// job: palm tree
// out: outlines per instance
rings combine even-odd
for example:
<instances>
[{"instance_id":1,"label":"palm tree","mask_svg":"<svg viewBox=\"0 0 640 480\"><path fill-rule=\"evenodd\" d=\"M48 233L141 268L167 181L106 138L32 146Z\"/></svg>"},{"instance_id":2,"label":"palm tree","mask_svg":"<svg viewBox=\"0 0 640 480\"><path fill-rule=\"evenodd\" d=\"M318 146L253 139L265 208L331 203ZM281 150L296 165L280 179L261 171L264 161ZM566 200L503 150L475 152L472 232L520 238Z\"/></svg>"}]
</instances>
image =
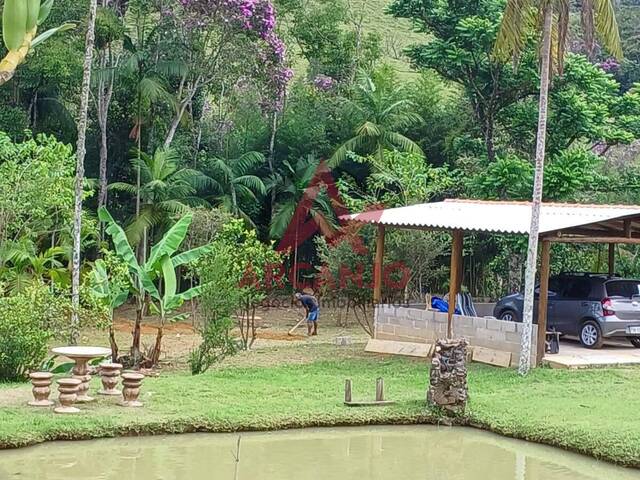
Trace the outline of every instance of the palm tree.
<instances>
[{"instance_id":1,"label":"palm tree","mask_svg":"<svg viewBox=\"0 0 640 480\"><path fill-rule=\"evenodd\" d=\"M115 78L121 55L114 46L117 41L122 40L123 33L114 29L115 35L110 31L108 35L99 35L96 41L97 53L97 69L94 82L96 91L93 97L96 104L96 115L100 132L99 165L99 180L98 209L106 205L108 182L107 177L108 149L107 132L109 116L109 112L114 90ZM109 7L109 0L101 0L101 13L106 19L115 23L123 22L118 9Z\"/></svg>"},{"instance_id":2,"label":"palm tree","mask_svg":"<svg viewBox=\"0 0 640 480\"><path fill-rule=\"evenodd\" d=\"M0 278L5 284L7 291L13 293L21 291L27 286L36 283L46 282L62 287L68 286L69 282L68 258L69 252L64 247L54 246L40 251L38 245L26 236L19 240L14 242L5 242L0 247Z\"/></svg>"},{"instance_id":3,"label":"palm tree","mask_svg":"<svg viewBox=\"0 0 640 480\"><path fill-rule=\"evenodd\" d=\"M86 152L86 136L91 73L95 40L95 25L97 9L97 0L90 0L90 7L87 22L87 30L85 42L85 53L83 67L83 75L80 102L76 156L75 201L73 231L72 276L72 299L71 336L70 340L72 344L76 344L79 336L79 319L78 315L80 288L80 270L81 236L82 201L84 190L84 160Z\"/></svg>"},{"instance_id":4,"label":"palm tree","mask_svg":"<svg viewBox=\"0 0 640 480\"><path fill-rule=\"evenodd\" d=\"M298 159L293 166L287 161L283 161L284 170L282 174L278 173L268 178L266 184L267 190L274 193L275 199L275 206L270 225L270 237L274 239L280 239L285 232L294 216L297 207L305 197L311 195L308 189L309 185L317 171L320 161L310 154L308 157ZM325 192L319 192L312 200L308 212L321 230L325 230L327 226L332 227L336 225L333 216L333 210L329 199Z\"/></svg>"},{"instance_id":5,"label":"palm tree","mask_svg":"<svg viewBox=\"0 0 640 480\"><path fill-rule=\"evenodd\" d=\"M141 185L119 182L112 183L108 188L136 196L139 192L141 199L140 210L126 228L127 237L132 245L142 244L143 258L146 257L147 239L149 230L170 226L172 216L186 214L191 206L203 205L207 202L196 196L198 192L214 185L213 181L199 171L189 168L180 167L179 162L180 156L173 150L158 149L153 156L142 152L136 152L136 157L131 160L131 164L136 171L140 171Z\"/></svg>"},{"instance_id":6,"label":"palm tree","mask_svg":"<svg viewBox=\"0 0 640 480\"><path fill-rule=\"evenodd\" d=\"M403 95L403 90L395 86L377 85L372 78L361 72L356 86L353 100L349 100L349 108L354 116L361 122L354 131L355 135L340 146L329 160L329 166L334 167L346 159L348 152L360 152L373 153L381 159L384 149L396 149L408 152L423 154L420 146L399 132L423 121L415 111L416 105Z\"/></svg>"},{"instance_id":7,"label":"palm tree","mask_svg":"<svg viewBox=\"0 0 640 480\"><path fill-rule=\"evenodd\" d=\"M225 210L235 216L245 219L249 224L254 225L248 214L242 207L248 203L256 204L259 196L266 194L265 185L261 178L253 174L257 168L264 164L265 158L263 154L251 150L234 159L228 159L215 157L209 161L206 169L214 180L216 193L215 202Z\"/></svg>"},{"instance_id":8,"label":"palm tree","mask_svg":"<svg viewBox=\"0 0 640 480\"><path fill-rule=\"evenodd\" d=\"M125 71L133 76L135 80L135 110L132 128L128 137L136 142L138 152L142 152L142 127L147 121L154 104L162 101L171 104L172 100L170 95L165 88L162 73L181 69L174 62L159 60L156 54L148 51L149 45L155 38L158 33L153 14L144 2L131 2L125 17L125 24L126 32L123 45L129 56L123 66ZM136 169L136 217L140 216L141 202L141 171ZM140 156L137 156L138 164L141 160Z\"/></svg>"},{"instance_id":9,"label":"palm tree","mask_svg":"<svg viewBox=\"0 0 640 480\"><path fill-rule=\"evenodd\" d=\"M539 114L536 147L534 183L525 279L523 318L524 327L519 368L519 372L524 375L530 369L531 336L533 313L535 277L537 257L540 209L542 198L547 120L548 92L550 79L554 63L561 74L569 27L569 16L570 4L569 0L508 0L496 41L495 52L498 57L506 61L510 55L517 59L525 46L526 40L533 30L541 25L540 74ZM622 48L614 8L614 0L582 0L582 24L587 50L592 53L594 46L594 30L598 34L605 47L617 58L622 58Z\"/></svg>"},{"instance_id":10,"label":"palm tree","mask_svg":"<svg viewBox=\"0 0 640 480\"><path fill-rule=\"evenodd\" d=\"M270 238L281 240L294 221L293 256L293 270L294 274L293 287L297 288L299 233L299 229L309 216L326 238L334 236L337 227L337 223L331 201L323 189L321 184L310 186L319 170L320 162L314 156L310 155L305 158L300 158L293 166L287 161L283 161L284 172L272 175L267 181L267 190L271 192L275 202L270 225Z\"/></svg>"}]
</instances>

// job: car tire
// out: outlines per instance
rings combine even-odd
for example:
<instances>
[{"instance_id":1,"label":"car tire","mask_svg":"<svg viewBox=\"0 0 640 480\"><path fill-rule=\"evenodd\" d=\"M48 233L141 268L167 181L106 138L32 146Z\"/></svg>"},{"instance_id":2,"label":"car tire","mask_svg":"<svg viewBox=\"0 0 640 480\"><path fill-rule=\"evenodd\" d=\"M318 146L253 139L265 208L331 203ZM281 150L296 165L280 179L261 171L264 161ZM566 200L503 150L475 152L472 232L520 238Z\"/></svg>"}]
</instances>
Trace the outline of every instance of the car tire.
<instances>
[{"instance_id":1,"label":"car tire","mask_svg":"<svg viewBox=\"0 0 640 480\"><path fill-rule=\"evenodd\" d=\"M508 309L500 313L499 319L504 321L519 322L521 321L518 315L514 310Z\"/></svg>"},{"instance_id":2,"label":"car tire","mask_svg":"<svg viewBox=\"0 0 640 480\"><path fill-rule=\"evenodd\" d=\"M628 338L631 344L636 348L640 348L640 337L630 337Z\"/></svg>"},{"instance_id":3,"label":"car tire","mask_svg":"<svg viewBox=\"0 0 640 480\"><path fill-rule=\"evenodd\" d=\"M592 320L588 320L582 324L579 334L581 344L586 348L595 349L599 349L603 346L604 340L602 336L601 330L599 326L596 322Z\"/></svg>"}]
</instances>

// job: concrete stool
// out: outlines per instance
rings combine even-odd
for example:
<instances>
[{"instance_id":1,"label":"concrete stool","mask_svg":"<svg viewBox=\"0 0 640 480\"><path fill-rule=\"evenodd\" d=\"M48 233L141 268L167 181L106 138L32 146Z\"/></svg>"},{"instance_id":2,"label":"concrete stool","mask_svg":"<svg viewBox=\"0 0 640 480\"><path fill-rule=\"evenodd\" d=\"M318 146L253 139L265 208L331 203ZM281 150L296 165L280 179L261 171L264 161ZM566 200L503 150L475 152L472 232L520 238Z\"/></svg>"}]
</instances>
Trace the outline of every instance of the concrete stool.
<instances>
[{"instance_id":1,"label":"concrete stool","mask_svg":"<svg viewBox=\"0 0 640 480\"><path fill-rule=\"evenodd\" d=\"M59 393L59 399L60 405L54 409L54 413L65 414L71 414L80 413L79 409L73 406L77 399L78 393L82 380L75 378L63 378L57 380Z\"/></svg>"},{"instance_id":2,"label":"concrete stool","mask_svg":"<svg viewBox=\"0 0 640 480\"><path fill-rule=\"evenodd\" d=\"M29 377L33 386L32 391L34 398L34 400L28 402L28 405L38 407L47 407L51 406L55 403L49 399L50 391L50 386L52 382L53 374L49 372L34 372L29 374Z\"/></svg>"},{"instance_id":3,"label":"concrete stool","mask_svg":"<svg viewBox=\"0 0 640 480\"><path fill-rule=\"evenodd\" d=\"M102 389L98 391L98 394L109 396L119 396L122 392L116 388L123 365L116 363L102 363L99 370L103 387Z\"/></svg>"},{"instance_id":4,"label":"concrete stool","mask_svg":"<svg viewBox=\"0 0 640 480\"><path fill-rule=\"evenodd\" d=\"M122 373L123 392L122 390L123 399L120 403L121 406L128 407L140 407L144 404L138 400L141 385L144 378L143 374L134 372Z\"/></svg>"}]
</instances>

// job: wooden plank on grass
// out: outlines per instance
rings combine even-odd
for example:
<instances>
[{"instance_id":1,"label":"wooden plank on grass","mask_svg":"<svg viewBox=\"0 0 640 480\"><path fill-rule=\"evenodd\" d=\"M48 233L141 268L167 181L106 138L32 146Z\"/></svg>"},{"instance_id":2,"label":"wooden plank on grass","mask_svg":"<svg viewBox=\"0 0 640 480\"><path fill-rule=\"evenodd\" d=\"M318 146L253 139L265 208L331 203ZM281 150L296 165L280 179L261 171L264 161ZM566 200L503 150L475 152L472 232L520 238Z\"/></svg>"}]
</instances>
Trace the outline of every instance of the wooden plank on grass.
<instances>
[{"instance_id":1,"label":"wooden plank on grass","mask_svg":"<svg viewBox=\"0 0 640 480\"><path fill-rule=\"evenodd\" d=\"M420 343L404 342L389 340L370 339L365 348L365 352L412 356L419 357L428 357L432 354L433 345Z\"/></svg>"},{"instance_id":2,"label":"wooden plank on grass","mask_svg":"<svg viewBox=\"0 0 640 480\"><path fill-rule=\"evenodd\" d=\"M510 367L512 354L508 352L485 348L483 347L473 347L472 361L503 367Z\"/></svg>"},{"instance_id":3,"label":"wooden plank on grass","mask_svg":"<svg viewBox=\"0 0 640 480\"><path fill-rule=\"evenodd\" d=\"M395 404L395 401L388 400L384 401L358 401L344 402L345 405L351 407L362 407L383 406L387 406Z\"/></svg>"}]
</instances>

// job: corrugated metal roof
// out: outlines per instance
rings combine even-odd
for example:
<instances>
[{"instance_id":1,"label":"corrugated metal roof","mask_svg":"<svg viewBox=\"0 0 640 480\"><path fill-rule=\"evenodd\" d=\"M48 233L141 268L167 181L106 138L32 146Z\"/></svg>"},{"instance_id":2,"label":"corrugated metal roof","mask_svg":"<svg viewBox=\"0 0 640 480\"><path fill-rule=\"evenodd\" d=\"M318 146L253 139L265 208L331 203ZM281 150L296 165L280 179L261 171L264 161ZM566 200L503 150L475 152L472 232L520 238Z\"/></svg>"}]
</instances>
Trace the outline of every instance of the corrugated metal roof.
<instances>
[{"instance_id":1,"label":"corrugated metal roof","mask_svg":"<svg viewBox=\"0 0 640 480\"><path fill-rule=\"evenodd\" d=\"M527 202L487 201L450 199L440 202L420 204L403 207L372 211L343 216L342 219L367 223L404 227L419 227L448 230L459 229L463 230L526 234L529 230L530 224L531 204ZM595 223L624 218L629 216L640 215L640 206L563 204L559 203L544 203L541 208L540 233L546 233L568 228L584 226Z\"/></svg>"}]
</instances>

